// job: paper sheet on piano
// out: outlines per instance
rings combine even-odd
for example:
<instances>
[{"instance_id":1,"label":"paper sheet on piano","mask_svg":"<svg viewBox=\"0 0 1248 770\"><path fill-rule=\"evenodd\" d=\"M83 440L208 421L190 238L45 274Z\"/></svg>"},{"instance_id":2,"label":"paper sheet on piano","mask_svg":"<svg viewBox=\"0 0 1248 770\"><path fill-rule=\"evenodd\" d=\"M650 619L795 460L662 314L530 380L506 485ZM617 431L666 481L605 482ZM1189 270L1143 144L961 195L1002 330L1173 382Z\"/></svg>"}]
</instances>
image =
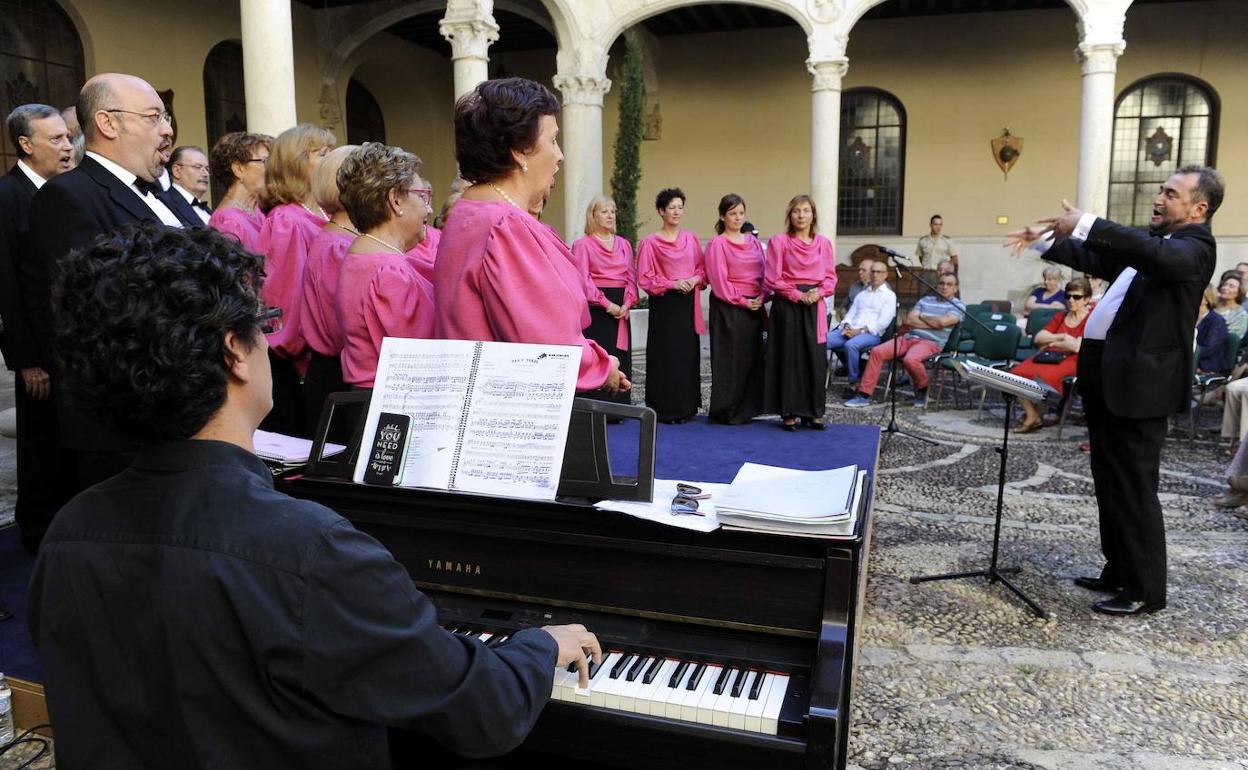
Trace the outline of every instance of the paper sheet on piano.
<instances>
[{"instance_id":1,"label":"paper sheet on piano","mask_svg":"<svg viewBox=\"0 0 1248 770\"><path fill-rule=\"evenodd\" d=\"M595 504L596 508L618 512L670 526L704 532L714 531L720 527L714 502L726 492L728 485L719 483L654 479L653 503L604 500ZM712 496L708 499L699 500L698 515L685 514L673 515L671 511L671 502L676 495L678 483L693 484Z\"/></svg>"},{"instance_id":2,"label":"paper sheet on piano","mask_svg":"<svg viewBox=\"0 0 1248 770\"><path fill-rule=\"evenodd\" d=\"M354 479L357 483L391 484L545 500L554 500L561 472L580 357L580 347L513 343L384 338Z\"/></svg>"}]
</instances>

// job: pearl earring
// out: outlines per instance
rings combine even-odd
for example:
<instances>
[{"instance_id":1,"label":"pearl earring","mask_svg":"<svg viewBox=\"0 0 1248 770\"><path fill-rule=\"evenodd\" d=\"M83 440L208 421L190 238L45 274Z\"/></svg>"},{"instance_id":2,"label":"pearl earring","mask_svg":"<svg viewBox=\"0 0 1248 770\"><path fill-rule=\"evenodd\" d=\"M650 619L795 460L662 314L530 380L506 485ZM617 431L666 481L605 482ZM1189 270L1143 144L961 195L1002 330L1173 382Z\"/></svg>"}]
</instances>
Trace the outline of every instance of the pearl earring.
<instances>
[{"instance_id":1,"label":"pearl earring","mask_svg":"<svg viewBox=\"0 0 1248 770\"><path fill-rule=\"evenodd\" d=\"M397 216L403 216L403 211L401 210L397 210Z\"/></svg>"},{"instance_id":2,"label":"pearl earring","mask_svg":"<svg viewBox=\"0 0 1248 770\"><path fill-rule=\"evenodd\" d=\"M528 166L527 162L526 162L522 164L522 169L523 173L528 171Z\"/></svg>"}]
</instances>

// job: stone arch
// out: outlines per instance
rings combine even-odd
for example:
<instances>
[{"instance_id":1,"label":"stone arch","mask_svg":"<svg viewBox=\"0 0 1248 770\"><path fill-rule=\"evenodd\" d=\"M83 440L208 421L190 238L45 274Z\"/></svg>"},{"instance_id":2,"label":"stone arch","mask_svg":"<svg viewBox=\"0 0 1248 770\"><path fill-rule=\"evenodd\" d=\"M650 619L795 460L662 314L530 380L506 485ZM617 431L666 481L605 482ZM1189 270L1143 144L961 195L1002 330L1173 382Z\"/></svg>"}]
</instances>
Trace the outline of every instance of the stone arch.
<instances>
[{"instance_id":1,"label":"stone arch","mask_svg":"<svg viewBox=\"0 0 1248 770\"><path fill-rule=\"evenodd\" d=\"M88 77L96 72L94 45L89 28L78 9L71 0L50 0L64 12L74 27L82 47L84 69Z\"/></svg>"},{"instance_id":2,"label":"stone arch","mask_svg":"<svg viewBox=\"0 0 1248 770\"><path fill-rule=\"evenodd\" d=\"M639 7L612 19L604 29L601 38L608 46L626 30L650 17L679 8L723 2L757 6L784 14L800 26L805 34L810 35L814 28L814 22L812 18L799 10L796 4L782 0L663 0Z\"/></svg>"}]
</instances>

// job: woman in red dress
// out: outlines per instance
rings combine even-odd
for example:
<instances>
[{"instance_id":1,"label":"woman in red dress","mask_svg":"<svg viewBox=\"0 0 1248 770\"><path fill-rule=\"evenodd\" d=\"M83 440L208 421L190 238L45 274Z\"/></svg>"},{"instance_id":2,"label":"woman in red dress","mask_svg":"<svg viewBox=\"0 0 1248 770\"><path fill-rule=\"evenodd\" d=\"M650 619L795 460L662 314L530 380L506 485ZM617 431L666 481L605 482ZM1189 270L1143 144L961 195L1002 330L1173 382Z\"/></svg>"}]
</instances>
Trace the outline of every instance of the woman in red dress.
<instances>
[{"instance_id":1,"label":"woman in red dress","mask_svg":"<svg viewBox=\"0 0 1248 770\"><path fill-rule=\"evenodd\" d=\"M1043 330L1036 333L1033 343L1040 348L1037 353L1012 367L1011 373L1030 379L1039 379L1060 392L1063 388L1062 379L1076 375L1077 358L1090 310L1091 286L1086 278L1074 278L1065 285L1066 311L1057 313ZM1028 433L1042 426L1042 420L1036 403L1027 399L1019 399L1025 416L1015 429L1016 433ZM1037 356L1049 351L1067 355L1058 363L1044 363L1036 361Z\"/></svg>"}]
</instances>

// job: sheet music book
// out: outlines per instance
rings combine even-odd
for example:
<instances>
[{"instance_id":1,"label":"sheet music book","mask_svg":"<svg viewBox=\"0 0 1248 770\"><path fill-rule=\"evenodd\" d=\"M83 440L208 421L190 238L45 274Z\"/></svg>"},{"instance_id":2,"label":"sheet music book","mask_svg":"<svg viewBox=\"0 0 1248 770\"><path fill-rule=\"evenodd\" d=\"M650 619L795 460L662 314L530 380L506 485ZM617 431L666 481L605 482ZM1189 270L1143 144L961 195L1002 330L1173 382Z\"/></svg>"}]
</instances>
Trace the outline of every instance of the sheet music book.
<instances>
[{"instance_id":1,"label":"sheet music book","mask_svg":"<svg viewBox=\"0 0 1248 770\"><path fill-rule=\"evenodd\" d=\"M257 456L264 460L287 467L293 467L305 464L309 461L313 442L310 440L262 430L256 430L253 436L253 448ZM340 453L347 448L340 444L326 443L323 454L327 457Z\"/></svg>"},{"instance_id":2,"label":"sheet music book","mask_svg":"<svg viewBox=\"0 0 1248 770\"><path fill-rule=\"evenodd\" d=\"M732 530L791 536L797 536L839 540L853 539L866 502L865 492L868 475L866 470L858 470L853 480L852 495L848 508L848 516L827 523L793 522L778 520L764 520L727 515L720 513L720 523L725 530Z\"/></svg>"},{"instance_id":3,"label":"sheet music book","mask_svg":"<svg viewBox=\"0 0 1248 770\"><path fill-rule=\"evenodd\" d=\"M961 376L969 381L1023 398L1038 401L1045 401L1049 399L1060 398L1060 393L1042 380L1030 380L1014 374L970 361L955 361L954 366Z\"/></svg>"},{"instance_id":4,"label":"sheet music book","mask_svg":"<svg viewBox=\"0 0 1248 770\"><path fill-rule=\"evenodd\" d=\"M492 342L388 338L383 340L372 398L364 429L361 450L353 478L358 483L428 488L546 500L555 499L561 471L581 353L580 347Z\"/></svg>"},{"instance_id":5,"label":"sheet music book","mask_svg":"<svg viewBox=\"0 0 1248 770\"><path fill-rule=\"evenodd\" d=\"M744 463L725 494L715 503L720 522L764 529L779 528L813 532L824 526L841 524L854 515L853 502L859 470L856 465L822 471L806 471L755 464Z\"/></svg>"}]
</instances>

